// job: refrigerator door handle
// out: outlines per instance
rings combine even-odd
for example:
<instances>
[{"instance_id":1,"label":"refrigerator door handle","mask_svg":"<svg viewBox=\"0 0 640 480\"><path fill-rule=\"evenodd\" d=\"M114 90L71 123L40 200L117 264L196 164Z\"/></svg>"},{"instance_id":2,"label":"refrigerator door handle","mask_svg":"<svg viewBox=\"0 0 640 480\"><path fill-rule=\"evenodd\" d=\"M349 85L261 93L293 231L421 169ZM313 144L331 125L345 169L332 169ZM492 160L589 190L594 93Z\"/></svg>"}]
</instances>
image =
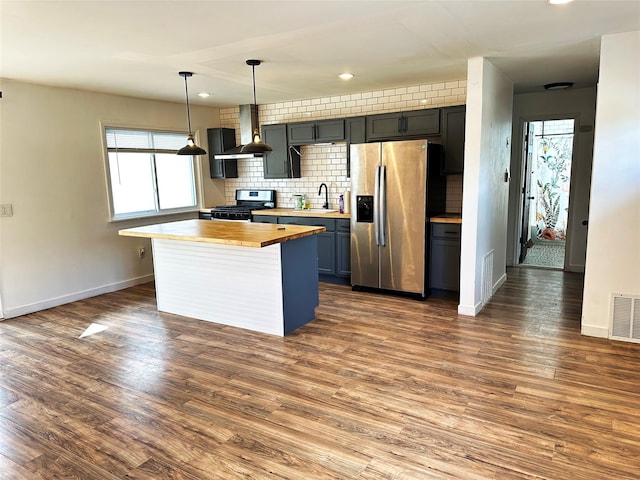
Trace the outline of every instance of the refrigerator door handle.
<instances>
[{"instance_id":1,"label":"refrigerator door handle","mask_svg":"<svg viewBox=\"0 0 640 480\"><path fill-rule=\"evenodd\" d=\"M379 212L378 220L380 235L380 245L385 246L386 244L386 216L387 218L386 209L386 166L380 166L380 183Z\"/></svg>"},{"instance_id":2,"label":"refrigerator door handle","mask_svg":"<svg viewBox=\"0 0 640 480\"><path fill-rule=\"evenodd\" d=\"M380 237L379 233L380 215L379 203L380 189L380 174L381 166L377 164L376 169L374 184L373 211L373 218L375 237L375 243L377 246L380 245Z\"/></svg>"}]
</instances>

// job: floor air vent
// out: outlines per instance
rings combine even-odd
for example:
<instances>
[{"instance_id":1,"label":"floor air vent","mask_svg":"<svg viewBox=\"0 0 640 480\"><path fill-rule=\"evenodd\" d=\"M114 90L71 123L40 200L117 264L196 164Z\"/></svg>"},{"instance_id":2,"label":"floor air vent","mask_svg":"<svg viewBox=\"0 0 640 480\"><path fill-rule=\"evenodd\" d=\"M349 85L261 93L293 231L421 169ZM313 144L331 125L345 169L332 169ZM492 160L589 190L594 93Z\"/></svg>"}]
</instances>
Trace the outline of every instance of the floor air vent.
<instances>
[{"instance_id":1,"label":"floor air vent","mask_svg":"<svg viewBox=\"0 0 640 480\"><path fill-rule=\"evenodd\" d=\"M640 296L634 296L619 294L612 294L612 302L611 323L610 338L620 340L640 343Z\"/></svg>"}]
</instances>

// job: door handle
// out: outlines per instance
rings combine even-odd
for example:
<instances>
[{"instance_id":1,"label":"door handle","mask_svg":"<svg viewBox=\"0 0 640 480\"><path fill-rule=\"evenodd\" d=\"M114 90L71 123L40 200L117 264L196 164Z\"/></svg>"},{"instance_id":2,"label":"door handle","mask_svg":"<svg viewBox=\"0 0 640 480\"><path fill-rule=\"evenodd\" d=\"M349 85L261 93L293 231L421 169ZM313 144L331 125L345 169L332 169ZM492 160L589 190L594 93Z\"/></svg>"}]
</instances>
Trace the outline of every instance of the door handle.
<instances>
[{"instance_id":1,"label":"door handle","mask_svg":"<svg viewBox=\"0 0 640 480\"><path fill-rule=\"evenodd\" d=\"M374 225L375 241L376 245L380 245L379 225L380 219L379 205L380 185L380 172L381 166L377 164L376 169L374 184L373 211L373 221Z\"/></svg>"},{"instance_id":2,"label":"door handle","mask_svg":"<svg viewBox=\"0 0 640 480\"><path fill-rule=\"evenodd\" d=\"M584 226L588 226L588 221L587 219L583 219L581 222L582 225Z\"/></svg>"},{"instance_id":3,"label":"door handle","mask_svg":"<svg viewBox=\"0 0 640 480\"><path fill-rule=\"evenodd\" d=\"M536 198L533 196L528 197L529 200L533 200Z\"/></svg>"},{"instance_id":4,"label":"door handle","mask_svg":"<svg viewBox=\"0 0 640 480\"><path fill-rule=\"evenodd\" d=\"M380 212L379 216L380 244L385 247L386 243L386 179L386 166L381 166L380 183Z\"/></svg>"}]
</instances>

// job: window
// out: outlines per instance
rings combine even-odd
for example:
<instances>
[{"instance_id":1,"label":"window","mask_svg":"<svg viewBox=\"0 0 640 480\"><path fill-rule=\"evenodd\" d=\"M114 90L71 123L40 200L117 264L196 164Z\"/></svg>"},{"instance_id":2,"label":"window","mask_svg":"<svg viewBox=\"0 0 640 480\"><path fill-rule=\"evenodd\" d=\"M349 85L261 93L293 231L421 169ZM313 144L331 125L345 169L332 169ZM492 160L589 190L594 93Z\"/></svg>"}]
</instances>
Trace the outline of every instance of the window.
<instances>
[{"instance_id":1,"label":"window","mask_svg":"<svg viewBox=\"0 0 640 480\"><path fill-rule=\"evenodd\" d=\"M176 156L176 151L185 145L185 137L184 133L159 132L125 129L105 128L106 137L109 192L113 219L118 219L193 210L197 203L193 156Z\"/></svg>"}]
</instances>

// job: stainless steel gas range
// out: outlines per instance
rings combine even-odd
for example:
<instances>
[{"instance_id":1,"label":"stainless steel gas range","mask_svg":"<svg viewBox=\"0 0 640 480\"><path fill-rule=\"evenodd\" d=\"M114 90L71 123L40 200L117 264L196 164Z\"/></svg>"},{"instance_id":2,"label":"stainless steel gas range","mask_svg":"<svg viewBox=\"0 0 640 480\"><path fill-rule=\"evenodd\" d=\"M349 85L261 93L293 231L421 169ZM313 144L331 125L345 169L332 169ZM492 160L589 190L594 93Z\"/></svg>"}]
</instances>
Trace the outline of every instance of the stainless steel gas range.
<instances>
[{"instance_id":1,"label":"stainless steel gas range","mask_svg":"<svg viewBox=\"0 0 640 480\"><path fill-rule=\"evenodd\" d=\"M251 211L264 209L275 208L276 204L276 190L250 190L238 189L235 194L236 200L236 205L223 205L214 207L211 211L211 220L226 221L242 221L247 222L251 221Z\"/></svg>"}]
</instances>

